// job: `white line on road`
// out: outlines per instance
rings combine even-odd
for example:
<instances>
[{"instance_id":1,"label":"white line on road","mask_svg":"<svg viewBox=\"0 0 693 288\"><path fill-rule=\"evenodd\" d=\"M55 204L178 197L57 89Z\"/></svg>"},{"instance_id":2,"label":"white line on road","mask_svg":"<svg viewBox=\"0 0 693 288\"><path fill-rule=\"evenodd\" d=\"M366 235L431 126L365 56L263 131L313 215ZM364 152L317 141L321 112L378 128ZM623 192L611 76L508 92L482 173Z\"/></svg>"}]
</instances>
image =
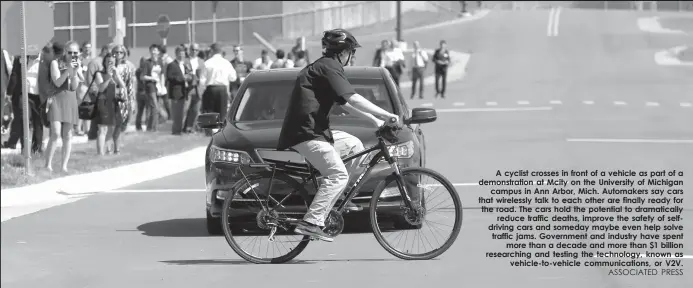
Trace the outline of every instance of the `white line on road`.
<instances>
[{"instance_id":1,"label":"white line on road","mask_svg":"<svg viewBox=\"0 0 693 288\"><path fill-rule=\"evenodd\" d=\"M498 104L495 102L486 102L486 105L489 106L495 106Z\"/></svg>"},{"instance_id":2,"label":"white line on road","mask_svg":"<svg viewBox=\"0 0 693 288\"><path fill-rule=\"evenodd\" d=\"M587 100L582 102L585 104L588 105L593 105L594 103L594 101L591 101Z\"/></svg>"},{"instance_id":3,"label":"white line on road","mask_svg":"<svg viewBox=\"0 0 693 288\"><path fill-rule=\"evenodd\" d=\"M424 103L419 106L423 107L432 107L433 105L433 103Z\"/></svg>"},{"instance_id":4,"label":"white line on road","mask_svg":"<svg viewBox=\"0 0 693 288\"><path fill-rule=\"evenodd\" d=\"M659 106L659 103L655 102L648 102L647 101L646 106L653 107Z\"/></svg>"},{"instance_id":5,"label":"white line on road","mask_svg":"<svg viewBox=\"0 0 693 288\"><path fill-rule=\"evenodd\" d=\"M507 112L530 111L543 111L552 110L552 107L524 107L520 108L460 108L454 109L456 108L442 109L436 109L436 112L442 113L451 112Z\"/></svg>"},{"instance_id":6,"label":"white line on road","mask_svg":"<svg viewBox=\"0 0 693 288\"><path fill-rule=\"evenodd\" d=\"M554 36L552 37L558 36L561 10L559 6L558 8L552 8L549 12L548 22L547 29L547 36L550 37Z\"/></svg>"},{"instance_id":7,"label":"white line on road","mask_svg":"<svg viewBox=\"0 0 693 288\"><path fill-rule=\"evenodd\" d=\"M569 138L565 140L568 142L584 142L607 143L649 143L670 144L693 144L693 140L671 139L607 139L585 138Z\"/></svg>"},{"instance_id":8,"label":"white line on road","mask_svg":"<svg viewBox=\"0 0 693 288\"><path fill-rule=\"evenodd\" d=\"M529 102L527 101L517 101L517 104L520 105L529 105Z\"/></svg>"},{"instance_id":9,"label":"white line on road","mask_svg":"<svg viewBox=\"0 0 693 288\"><path fill-rule=\"evenodd\" d=\"M685 102L679 104L681 105L679 106L684 107L692 107L693 105L693 104Z\"/></svg>"},{"instance_id":10,"label":"white line on road","mask_svg":"<svg viewBox=\"0 0 693 288\"><path fill-rule=\"evenodd\" d=\"M456 102L452 104L454 105L452 106L463 106L466 104L462 102Z\"/></svg>"},{"instance_id":11,"label":"white line on road","mask_svg":"<svg viewBox=\"0 0 693 288\"><path fill-rule=\"evenodd\" d=\"M621 106L626 105L626 103L622 101L614 101L614 105Z\"/></svg>"},{"instance_id":12,"label":"white line on road","mask_svg":"<svg viewBox=\"0 0 693 288\"><path fill-rule=\"evenodd\" d=\"M562 104L562 102L558 100L552 100L551 99L550 104L554 105L558 105Z\"/></svg>"},{"instance_id":13,"label":"white line on road","mask_svg":"<svg viewBox=\"0 0 693 288\"><path fill-rule=\"evenodd\" d=\"M181 192L205 192L205 189L120 189L114 190L106 191L106 193L158 193ZM453 183L453 186L478 186L479 184L475 182L471 183ZM436 186L436 185L440 186L440 184L431 184L431 186Z\"/></svg>"}]
</instances>

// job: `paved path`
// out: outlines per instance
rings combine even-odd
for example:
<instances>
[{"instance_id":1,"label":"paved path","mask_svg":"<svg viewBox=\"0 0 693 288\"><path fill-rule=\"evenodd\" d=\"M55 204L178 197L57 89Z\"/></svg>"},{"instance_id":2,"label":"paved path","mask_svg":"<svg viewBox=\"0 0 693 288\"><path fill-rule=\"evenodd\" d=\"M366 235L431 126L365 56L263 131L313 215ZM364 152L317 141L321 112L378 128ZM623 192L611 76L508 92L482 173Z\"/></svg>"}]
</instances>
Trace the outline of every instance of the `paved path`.
<instances>
[{"instance_id":1,"label":"paved path","mask_svg":"<svg viewBox=\"0 0 693 288\"><path fill-rule=\"evenodd\" d=\"M496 102L495 108L550 107L542 110L463 110L440 113L438 121L424 125L429 156L427 166L447 175L453 183L473 183L482 178L490 178L497 169L631 169L635 170L680 169L688 173L686 182L692 181L693 163L689 157L693 144L666 140L693 140L693 111L678 104L693 102L693 87L690 70L656 66L651 56L657 49L637 29L636 18L605 13L564 10L561 14L558 36L546 36L549 11L495 12L480 21L441 29L433 35L428 31L410 36L431 42L444 37L454 49L473 52L466 79L449 85L446 100L423 99L440 108L488 107L487 102ZM11 287L200 287L223 285L266 287L285 285L292 287L351 287L362 284L371 287L523 287L551 288L692 287L691 275L676 277L641 277L609 276L604 268L512 268L503 260L486 259L483 252L503 250L503 243L490 239L488 225L495 223L493 215L480 212L477 198L489 193L478 186L457 186L466 207L463 231L453 248L437 260L422 262L397 261L379 246L372 235L353 233L342 235L333 243L311 243L295 265L250 266L234 254L222 238L206 236L204 225L204 171L195 169L157 180L131 186L118 193L105 193L7 221L2 223L2 284ZM684 217L691 217L692 197L686 197ZM690 240L685 247L686 254L693 255ZM637 139L658 139L662 141L649 144ZM660 106L639 105L647 102L658 102ZM618 139L634 139L627 143L613 142ZM693 226L687 225L685 233L691 235ZM623 101L627 105L612 105L613 101ZM683 265L693 265L687 258ZM434 88L427 87L431 96Z\"/></svg>"}]
</instances>

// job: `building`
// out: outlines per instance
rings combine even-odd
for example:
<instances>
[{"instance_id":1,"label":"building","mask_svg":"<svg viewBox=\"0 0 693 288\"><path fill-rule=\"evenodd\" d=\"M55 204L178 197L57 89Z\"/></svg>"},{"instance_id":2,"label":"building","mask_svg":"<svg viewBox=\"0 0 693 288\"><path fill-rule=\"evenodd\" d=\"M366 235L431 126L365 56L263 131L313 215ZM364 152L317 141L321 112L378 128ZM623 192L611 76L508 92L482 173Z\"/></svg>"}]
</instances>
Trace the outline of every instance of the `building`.
<instances>
[{"instance_id":1,"label":"building","mask_svg":"<svg viewBox=\"0 0 693 288\"><path fill-rule=\"evenodd\" d=\"M124 44L130 47L146 47L153 43L161 43L156 22L161 15L167 15L171 22L167 43L171 45L188 42L190 38L199 43L209 43L216 41L230 44L235 43L248 43L254 41L252 33L256 32L269 40L284 38L291 39L300 36L316 35L327 29L339 27L350 28L365 26L395 18L395 1L208 1L123 1L124 7L123 13L127 26ZM112 42L108 30L109 19L113 14L113 1L96 1L95 15L90 15L90 1L54 1L54 10L55 39L60 41L73 40L80 42L90 41L90 17L95 16L97 33L96 47ZM216 14L213 13L216 2Z\"/></svg>"}]
</instances>

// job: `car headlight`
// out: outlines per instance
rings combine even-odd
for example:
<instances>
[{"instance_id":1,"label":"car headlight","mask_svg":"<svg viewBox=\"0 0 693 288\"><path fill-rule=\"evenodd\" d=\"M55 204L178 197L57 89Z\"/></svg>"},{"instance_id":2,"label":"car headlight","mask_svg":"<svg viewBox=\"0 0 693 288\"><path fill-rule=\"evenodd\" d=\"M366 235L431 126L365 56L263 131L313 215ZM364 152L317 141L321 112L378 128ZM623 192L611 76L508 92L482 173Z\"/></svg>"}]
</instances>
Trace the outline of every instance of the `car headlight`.
<instances>
[{"instance_id":1,"label":"car headlight","mask_svg":"<svg viewBox=\"0 0 693 288\"><path fill-rule=\"evenodd\" d=\"M210 160L214 163L220 162L234 164L247 164L251 162L251 159L248 153L241 151L223 149L216 146L211 146L210 153Z\"/></svg>"},{"instance_id":2,"label":"car headlight","mask_svg":"<svg viewBox=\"0 0 693 288\"><path fill-rule=\"evenodd\" d=\"M388 145L387 147L391 156L397 158L406 158L404 159L411 158L414 154L414 144L412 140L409 141L392 145ZM377 152L372 152L368 157L364 158L360 165L367 166L369 162L370 162ZM384 159L380 158L379 162L384 162Z\"/></svg>"}]
</instances>

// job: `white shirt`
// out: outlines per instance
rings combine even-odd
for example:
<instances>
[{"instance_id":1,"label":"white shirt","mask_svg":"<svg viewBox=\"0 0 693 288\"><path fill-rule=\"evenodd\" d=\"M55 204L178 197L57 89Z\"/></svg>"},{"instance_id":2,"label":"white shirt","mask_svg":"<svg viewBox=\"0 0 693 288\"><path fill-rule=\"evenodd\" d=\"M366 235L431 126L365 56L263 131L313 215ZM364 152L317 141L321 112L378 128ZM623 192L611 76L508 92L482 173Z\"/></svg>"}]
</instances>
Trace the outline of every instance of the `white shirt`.
<instances>
[{"instance_id":1,"label":"white shirt","mask_svg":"<svg viewBox=\"0 0 693 288\"><path fill-rule=\"evenodd\" d=\"M269 60L265 67L260 67L265 65L263 62L263 58L261 57L257 59L256 59L253 66L254 69L263 70L270 69L271 65L272 67L273 61L271 60Z\"/></svg>"},{"instance_id":2,"label":"white shirt","mask_svg":"<svg viewBox=\"0 0 693 288\"><path fill-rule=\"evenodd\" d=\"M426 64L428 60L428 53L427 53L422 49L420 49L415 51L412 55L413 61L414 61L414 65L412 66L420 68L425 67Z\"/></svg>"},{"instance_id":3,"label":"white shirt","mask_svg":"<svg viewBox=\"0 0 693 288\"><path fill-rule=\"evenodd\" d=\"M37 95L39 94L38 85L38 75L40 60L41 59L37 57L37 58L33 60L29 63L29 67L27 71L27 81L28 93Z\"/></svg>"},{"instance_id":4,"label":"white shirt","mask_svg":"<svg viewBox=\"0 0 693 288\"><path fill-rule=\"evenodd\" d=\"M196 70L197 71L199 63L198 61L199 61L197 57L193 57L195 58L190 58L191 67L193 71L194 74Z\"/></svg>"},{"instance_id":5,"label":"white shirt","mask_svg":"<svg viewBox=\"0 0 693 288\"><path fill-rule=\"evenodd\" d=\"M216 54L209 59L205 61L205 70L202 76L201 83L204 83L204 86L215 85L220 85L229 86L230 82L235 82L237 78L237 74L231 63L227 60L222 57L221 54Z\"/></svg>"},{"instance_id":6,"label":"white shirt","mask_svg":"<svg viewBox=\"0 0 693 288\"><path fill-rule=\"evenodd\" d=\"M381 67L384 67L393 66L397 61L405 59L402 50L398 48L394 48L384 52L383 55L381 63Z\"/></svg>"}]
</instances>

